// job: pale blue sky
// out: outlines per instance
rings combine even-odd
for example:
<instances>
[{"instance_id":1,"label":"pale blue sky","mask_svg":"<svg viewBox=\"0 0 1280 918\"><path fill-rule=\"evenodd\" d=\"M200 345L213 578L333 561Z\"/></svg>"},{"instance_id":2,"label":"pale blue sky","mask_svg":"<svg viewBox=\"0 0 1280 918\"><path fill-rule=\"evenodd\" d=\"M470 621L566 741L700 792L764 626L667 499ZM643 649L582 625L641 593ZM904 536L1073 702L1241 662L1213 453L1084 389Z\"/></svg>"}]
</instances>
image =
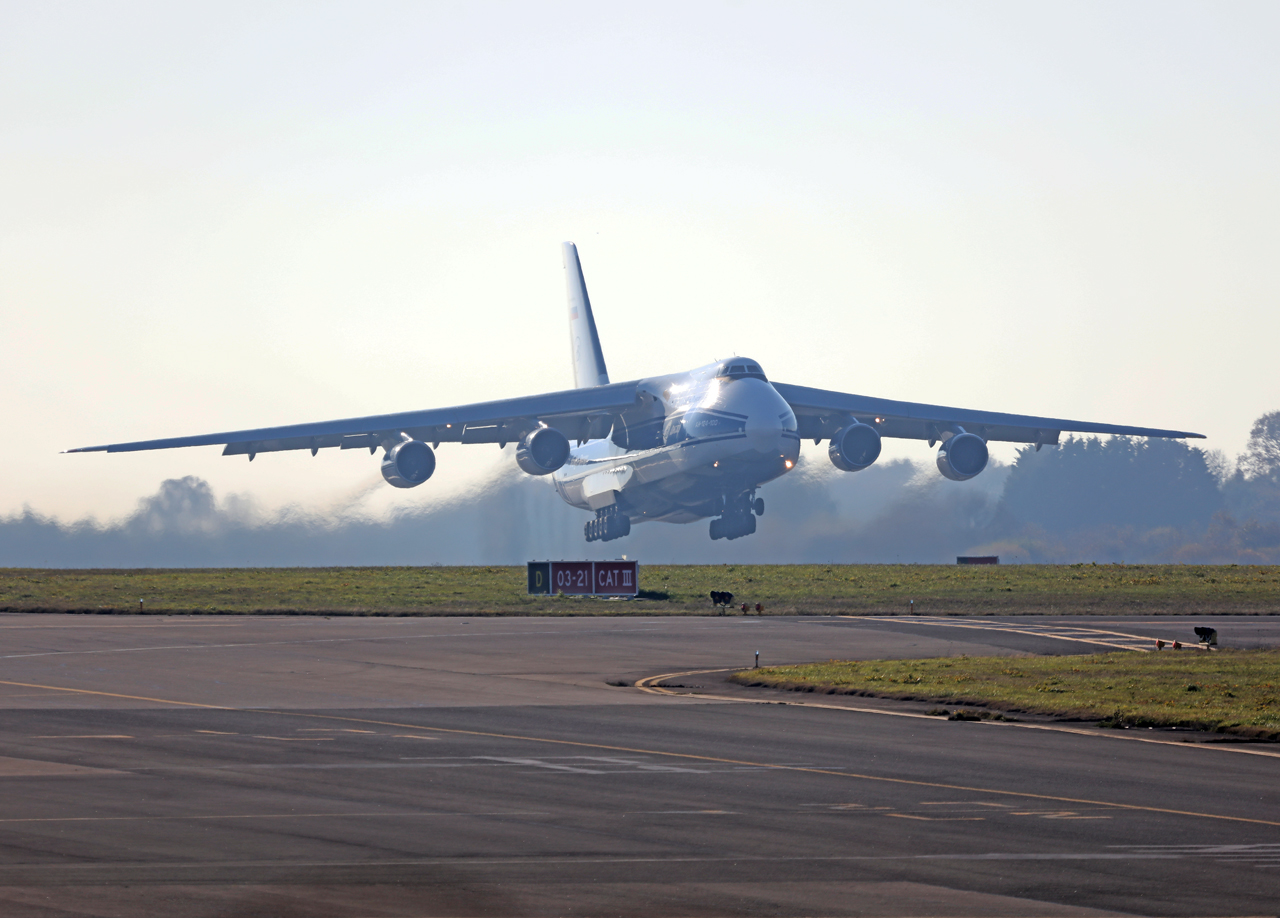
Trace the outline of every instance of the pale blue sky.
<instances>
[{"instance_id":1,"label":"pale blue sky","mask_svg":"<svg viewBox=\"0 0 1280 918\"><path fill-rule=\"evenodd\" d=\"M614 379L685 369L734 352L755 356L775 379L897 398L1205 432L1208 447L1239 453L1254 417L1280 407L1278 250L1280 201L1280 14L1274 4L1081 3L291 4L0 4L0 304L8 345L0 373L9 436L0 452L0 514L26 506L67 518L124 513L165 478L193 474L266 505L345 506L357 498L372 511L440 499L502 459L493 447L442 446L437 476L413 493L381 488L375 460L354 452L221 459L216 448L118 456L57 456L71 446L438 406L571 386L559 242L577 240ZM924 444L905 443L885 452L929 461Z\"/></svg>"}]
</instances>

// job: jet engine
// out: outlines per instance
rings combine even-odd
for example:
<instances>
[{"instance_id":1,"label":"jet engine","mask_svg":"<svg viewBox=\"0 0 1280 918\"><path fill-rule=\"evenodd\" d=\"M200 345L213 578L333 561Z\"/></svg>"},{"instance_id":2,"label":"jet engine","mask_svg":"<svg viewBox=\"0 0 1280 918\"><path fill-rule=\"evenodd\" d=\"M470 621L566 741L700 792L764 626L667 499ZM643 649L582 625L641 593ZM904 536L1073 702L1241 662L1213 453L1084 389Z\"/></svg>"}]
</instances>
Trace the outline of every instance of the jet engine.
<instances>
[{"instance_id":1,"label":"jet engine","mask_svg":"<svg viewBox=\"0 0 1280 918\"><path fill-rule=\"evenodd\" d=\"M987 443L980 437L972 433L962 432L953 435L942 443L937 454L937 466L944 477L954 481L963 481L975 477L985 468L989 456Z\"/></svg>"},{"instance_id":2,"label":"jet engine","mask_svg":"<svg viewBox=\"0 0 1280 918\"><path fill-rule=\"evenodd\" d=\"M541 427L527 434L520 442L517 449L516 460L519 467L528 474L538 476L549 474L562 467L569 457L570 445L565 435L555 428Z\"/></svg>"},{"instance_id":3,"label":"jet engine","mask_svg":"<svg viewBox=\"0 0 1280 918\"><path fill-rule=\"evenodd\" d=\"M872 426L859 422L854 422L839 431L831 438L829 448L829 458L836 467L844 471L859 471L868 467L876 461L881 451L881 438L879 432Z\"/></svg>"},{"instance_id":4,"label":"jet engine","mask_svg":"<svg viewBox=\"0 0 1280 918\"><path fill-rule=\"evenodd\" d=\"M415 487L429 479L435 470L436 462L433 450L426 443L415 440L402 440L387 451L382 461L381 470L384 479L393 486L400 488L410 488Z\"/></svg>"}]
</instances>

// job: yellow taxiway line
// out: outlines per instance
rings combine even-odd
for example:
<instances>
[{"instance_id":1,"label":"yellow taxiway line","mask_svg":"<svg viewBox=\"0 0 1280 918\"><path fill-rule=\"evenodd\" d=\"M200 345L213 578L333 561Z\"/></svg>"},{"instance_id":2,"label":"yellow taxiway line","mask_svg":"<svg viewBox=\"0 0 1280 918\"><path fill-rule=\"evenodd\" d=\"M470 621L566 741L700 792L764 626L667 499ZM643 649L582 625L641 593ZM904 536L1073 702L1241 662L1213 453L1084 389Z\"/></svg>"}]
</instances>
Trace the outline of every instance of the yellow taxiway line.
<instances>
[{"instance_id":1,"label":"yellow taxiway line","mask_svg":"<svg viewBox=\"0 0 1280 918\"><path fill-rule=\"evenodd\" d=\"M1022 629L997 623L990 624L966 619L953 620L934 616L910 616L899 616L894 619L905 623L1001 632L1082 643L1105 647L1149 653L1160 642L1171 647L1176 643L1183 649L1208 649L1208 645L1132 634L1101 629L1082 628L1068 625L1044 625L1042 630ZM834 617L847 620L874 621L884 622L885 616L865 616L842 615ZM1096 638L1054 633L1048 629L1055 629L1081 635L1098 635ZM1128 644L1102 639L1107 637L1127 639ZM1139 646L1140 641L1150 646Z\"/></svg>"},{"instance_id":2,"label":"yellow taxiway line","mask_svg":"<svg viewBox=\"0 0 1280 918\"><path fill-rule=\"evenodd\" d=\"M709 669L652 676L636 681L635 686L645 693L675 697L693 697L708 700L752 704L778 704L906 718L923 719L938 722L940 718L932 715L849 705L830 704L801 700L776 700L673 691L657 684L668 679L725 672L725 669ZM1186 749L1190 748L1280 758L1280 752L1150 738L1114 733L1101 733L1094 730L1050 724L1035 724L1012 721L978 721L982 725L1041 730L1101 738L1174 746Z\"/></svg>"},{"instance_id":3,"label":"yellow taxiway line","mask_svg":"<svg viewBox=\"0 0 1280 918\"><path fill-rule=\"evenodd\" d=\"M507 733L439 727L339 715L280 710L250 709L65 687L0 681L0 685L12 685L86 695L146 701L181 706L259 715L267 715L391 727L437 734L520 741L575 748L583 748L791 772L899 785L986 794L1134 811L1280 827L1280 821L1124 803L951 784L794 765L786 765L688 753ZM641 679L648 684L677 674Z\"/></svg>"}]
</instances>

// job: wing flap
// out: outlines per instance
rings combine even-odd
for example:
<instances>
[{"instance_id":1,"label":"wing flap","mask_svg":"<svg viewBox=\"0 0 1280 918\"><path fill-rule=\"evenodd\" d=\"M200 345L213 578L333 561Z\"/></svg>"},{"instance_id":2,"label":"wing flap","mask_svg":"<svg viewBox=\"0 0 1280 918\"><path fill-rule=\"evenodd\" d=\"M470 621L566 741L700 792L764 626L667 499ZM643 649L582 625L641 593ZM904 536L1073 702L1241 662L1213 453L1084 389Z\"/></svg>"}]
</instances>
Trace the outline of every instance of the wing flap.
<instances>
[{"instance_id":1,"label":"wing flap","mask_svg":"<svg viewBox=\"0 0 1280 918\"><path fill-rule=\"evenodd\" d=\"M780 383L773 385L788 403L797 417L799 433L805 439L826 439L854 418L874 424L884 437L929 440L940 439L940 426L956 424L988 440L1049 445L1057 443L1061 432L1070 432L1169 438L1203 438L1202 434L1184 431L1139 427L982 411L877 398Z\"/></svg>"},{"instance_id":2,"label":"wing flap","mask_svg":"<svg viewBox=\"0 0 1280 918\"><path fill-rule=\"evenodd\" d=\"M637 384L630 382L447 408L182 437L120 443L71 449L65 452L125 452L210 445L224 445L223 455L241 455L301 449L372 447L403 432L426 442L505 442L514 440L543 423L559 428L569 439L584 439L594 431L612 426L612 417L635 405Z\"/></svg>"}]
</instances>

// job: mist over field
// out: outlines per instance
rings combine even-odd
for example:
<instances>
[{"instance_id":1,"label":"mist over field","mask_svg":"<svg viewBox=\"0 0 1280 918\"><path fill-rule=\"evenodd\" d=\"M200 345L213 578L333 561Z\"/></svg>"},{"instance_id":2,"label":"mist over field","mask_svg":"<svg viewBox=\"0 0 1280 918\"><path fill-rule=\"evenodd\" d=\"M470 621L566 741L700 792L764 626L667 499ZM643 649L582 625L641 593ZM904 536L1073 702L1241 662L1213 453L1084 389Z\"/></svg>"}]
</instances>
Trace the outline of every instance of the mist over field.
<instances>
[{"instance_id":1,"label":"mist over field","mask_svg":"<svg viewBox=\"0 0 1280 918\"><path fill-rule=\"evenodd\" d=\"M629 538L607 544L583 542L582 526L589 516L562 503L548 480L526 477L510 462L467 494L386 516L363 508L361 497L323 514L293 509L268 514L249 499L217 494L199 477L166 480L130 514L119 520L62 522L29 510L0 520L0 567L150 567L515 564L532 559L633 557L647 563L896 562L951 563L957 554L999 554L1003 563L1052 562L1280 563L1280 411L1256 422L1246 452L1233 461L1177 440L1069 438L1058 449L1023 448L1010 465L994 464L968 483L947 482L932 466L901 460L876 465L860 473L842 473L826 462L823 449L808 448L795 472L761 489L767 508L756 534L733 542L709 541L706 522L683 525L653 523L637 526Z\"/></svg>"}]
</instances>

